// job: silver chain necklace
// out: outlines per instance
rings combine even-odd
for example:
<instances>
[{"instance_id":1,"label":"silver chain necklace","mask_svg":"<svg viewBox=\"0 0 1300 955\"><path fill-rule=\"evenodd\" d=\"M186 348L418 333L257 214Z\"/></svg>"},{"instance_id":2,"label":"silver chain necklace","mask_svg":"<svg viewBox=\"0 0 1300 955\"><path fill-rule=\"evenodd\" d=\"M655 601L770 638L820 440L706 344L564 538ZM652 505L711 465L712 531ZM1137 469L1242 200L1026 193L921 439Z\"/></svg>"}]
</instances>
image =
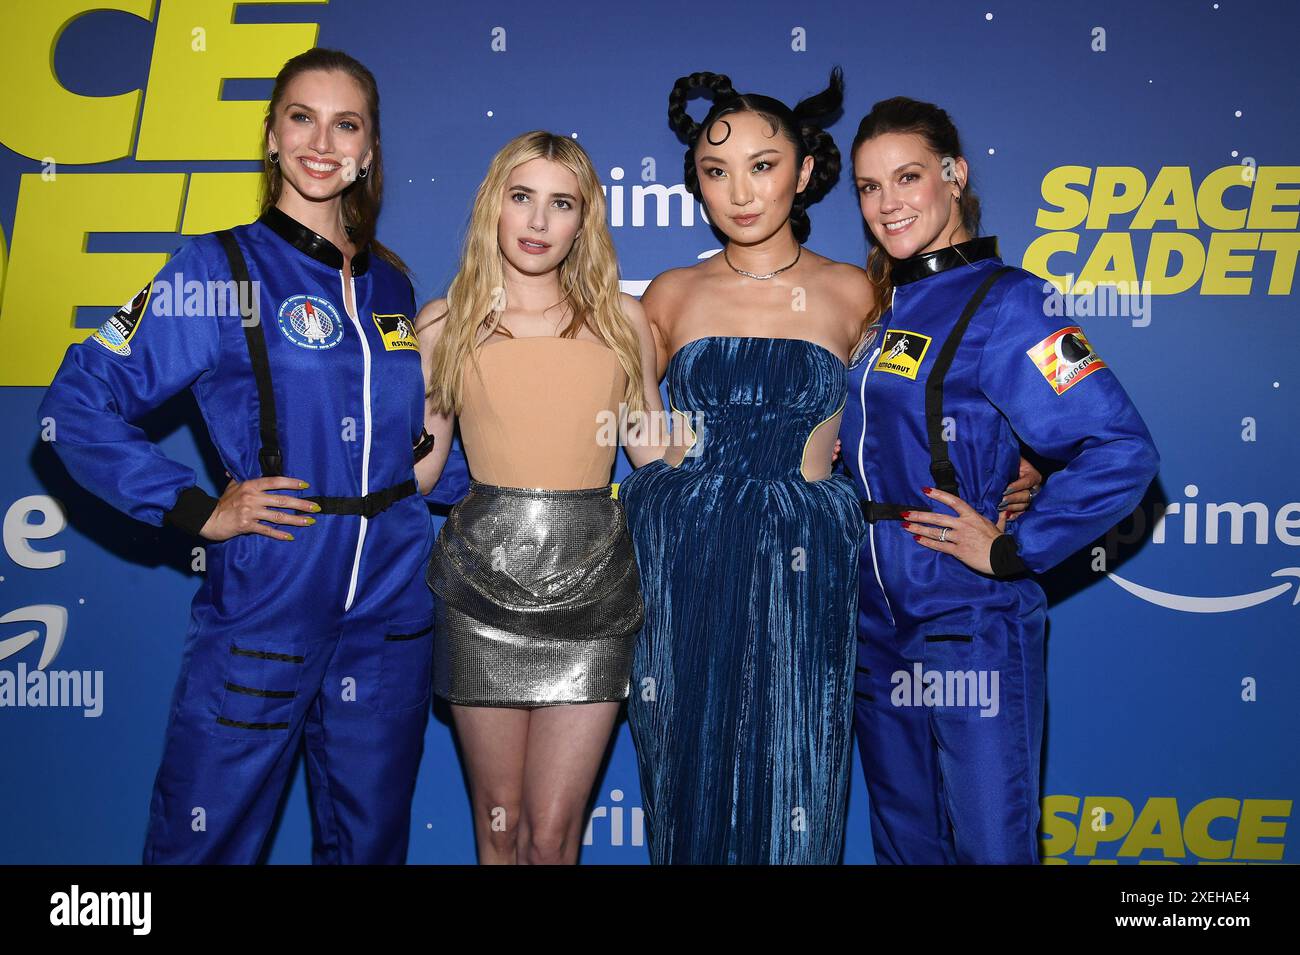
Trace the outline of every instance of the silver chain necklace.
<instances>
[{"instance_id":1,"label":"silver chain necklace","mask_svg":"<svg viewBox=\"0 0 1300 955\"><path fill-rule=\"evenodd\" d=\"M735 267L730 261L725 246L723 250L724 259L730 268L737 273L750 278L758 280L768 280L785 271L793 267L799 261L803 247L799 244L795 259L788 265L767 274L761 275Z\"/></svg>"}]
</instances>

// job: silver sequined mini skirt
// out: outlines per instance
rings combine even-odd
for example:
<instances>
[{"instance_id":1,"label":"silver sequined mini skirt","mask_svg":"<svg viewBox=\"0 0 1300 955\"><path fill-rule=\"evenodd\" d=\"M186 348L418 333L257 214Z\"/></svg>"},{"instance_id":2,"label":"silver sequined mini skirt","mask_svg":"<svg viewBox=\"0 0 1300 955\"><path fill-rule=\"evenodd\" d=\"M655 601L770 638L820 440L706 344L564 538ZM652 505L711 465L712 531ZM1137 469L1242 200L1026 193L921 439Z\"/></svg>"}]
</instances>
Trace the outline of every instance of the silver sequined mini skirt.
<instances>
[{"instance_id":1,"label":"silver sequined mini skirt","mask_svg":"<svg viewBox=\"0 0 1300 955\"><path fill-rule=\"evenodd\" d=\"M434 546L427 579L435 598L434 692L457 705L524 706L626 700L633 645L643 622L643 602L635 556L621 503L610 495L610 487L574 490L550 490L503 487L471 481L468 495L451 510Z\"/></svg>"}]
</instances>

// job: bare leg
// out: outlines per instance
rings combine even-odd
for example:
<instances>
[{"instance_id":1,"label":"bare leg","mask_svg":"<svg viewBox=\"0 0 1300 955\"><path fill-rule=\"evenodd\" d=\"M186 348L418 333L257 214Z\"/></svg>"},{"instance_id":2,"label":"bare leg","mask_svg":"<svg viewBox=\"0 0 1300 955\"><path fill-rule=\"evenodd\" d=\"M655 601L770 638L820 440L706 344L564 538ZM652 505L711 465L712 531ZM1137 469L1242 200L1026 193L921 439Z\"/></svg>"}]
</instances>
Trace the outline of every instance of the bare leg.
<instances>
[{"instance_id":1,"label":"bare leg","mask_svg":"<svg viewBox=\"0 0 1300 955\"><path fill-rule=\"evenodd\" d=\"M585 821L585 815L596 773L610 738L619 705L615 702L543 706L532 711L528 729L527 752L523 778L522 826L518 843L520 864L576 864Z\"/></svg>"},{"instance_id":2,"label":"bare leg","mask_svg":"<svg viewBox=\"0 0 1300 955\"><path fill-rule=\"evenodd\" d=\"M470 781L472 809L479 864L516 864L518 852L526 749L529 735L529 709L451 705L453 719L462 748Z\"/></svg>"}]
</instances>

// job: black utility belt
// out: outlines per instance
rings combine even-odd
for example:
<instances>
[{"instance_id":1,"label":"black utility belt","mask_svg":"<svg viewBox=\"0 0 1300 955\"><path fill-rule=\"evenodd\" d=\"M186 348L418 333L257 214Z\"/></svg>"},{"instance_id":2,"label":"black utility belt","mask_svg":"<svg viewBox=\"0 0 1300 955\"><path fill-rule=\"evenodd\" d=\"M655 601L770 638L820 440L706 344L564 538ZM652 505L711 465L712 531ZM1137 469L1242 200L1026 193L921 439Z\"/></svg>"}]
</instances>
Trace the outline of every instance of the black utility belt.
<instances>
[{"instance_id":1,"label":"black utility belt","mask_svg":"<svg viewBox=\"0 0 1300 955\"><path fill-rule=\"evenodd\" d=\"M934 509L925 505L888 503L860 500L861 505L865 519L872 524L882 520L889 520L904 521L903 512L929 512Z\"/></svg>"},{"instance_id":2,"label":"black utility belt","mask_svg":"<svg viewBox=\"0 0 1300 955\"><path fill-rule=\"evenodd\" d=\"M301 500L314 502L321 508L319 513L326 514L357 515L367 518L373 518L396 502L417 493L417 483L413 478L399 484L361 496L347 497L302 497Z\"/></svg>"}]
</instances>

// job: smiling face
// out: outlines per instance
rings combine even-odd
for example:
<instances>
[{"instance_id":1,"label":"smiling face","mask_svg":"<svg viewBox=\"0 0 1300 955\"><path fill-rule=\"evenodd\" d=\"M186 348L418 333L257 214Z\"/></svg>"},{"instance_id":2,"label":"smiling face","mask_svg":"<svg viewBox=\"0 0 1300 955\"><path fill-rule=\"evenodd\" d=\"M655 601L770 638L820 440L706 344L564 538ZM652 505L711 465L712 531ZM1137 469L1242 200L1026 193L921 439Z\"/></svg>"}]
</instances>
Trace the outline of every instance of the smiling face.
<instances>
[{"instance_id":1,"label":"smiling face","mask_svg":"<svg viewBox=\"0 0 1300 955\"><path fill-rule=\"evenodd\" d=\"M268 148L279 153L278 162L284 181L303 198L312 201L324 201L338 196L355 180L358 170L369 168L372 157L372 134L370 114L362 88L351 76L339 71L309 70L291 80L275 113L268 134Z\"/></svg>"},{"instance_id":2,"label":"smiling face","mask_svg":"<svg viewBox=\"0 0 1300 955\"><path fill-rule=\"evenodd\" d=\"M703 131L695 147L695 160L700 192L711 221L733 242L744 244L758 243L774 235L788 220L795 196L807 186L814 164L812 156L806 156L801 166L796 164L796 148L770 119L751 111L725 114Z\"/></svg>"},{"instance_id":3,"label":"smiling face","mask_svg":"<svg viewBox=\"0 0 1300 955\"><path fill-rule=\"evenodd\" d=\"M521 273L539 275L558 267L569 253L582 226L583 204L578 179L572 171L559 162L538 156L515 167L506 179L498 222L498 244L507 262Z\"/></svg>"},{"instance_id":4,"label":"smiling face","mask_svg":"<svg viewBox=\"0 0 1300 955\"><path fill-rule=\"evenodd\" d=\"M895 260L935 250L967 240L969 236L961 223L961 212L957 198L967 179L968 169L964 158L952 157L946 162L932 151L920 135L908 133L883 133L861 143L853 157L855 181L862 215L879 245Z\"/></svg>"}]
</instances>

